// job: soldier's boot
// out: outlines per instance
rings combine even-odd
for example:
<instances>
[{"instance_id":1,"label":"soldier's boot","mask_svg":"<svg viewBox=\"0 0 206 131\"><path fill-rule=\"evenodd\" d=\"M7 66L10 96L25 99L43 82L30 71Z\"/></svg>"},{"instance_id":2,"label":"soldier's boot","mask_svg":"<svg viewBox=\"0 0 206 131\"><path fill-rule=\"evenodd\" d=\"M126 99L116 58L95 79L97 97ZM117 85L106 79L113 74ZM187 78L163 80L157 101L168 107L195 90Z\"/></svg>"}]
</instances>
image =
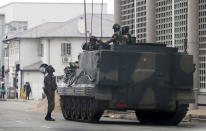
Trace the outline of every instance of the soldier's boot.
<instances>
[{"instance_id":1,"label":"soldier's boot","mask_svg":"<svg viewBox=\"0 0 206 131\"><path fill-rule=\"evenodd\" d=\"M51 113L48 112L45 118L46 121L54 121L56 120L51 117Z\"/></svg>"}]
</instances>

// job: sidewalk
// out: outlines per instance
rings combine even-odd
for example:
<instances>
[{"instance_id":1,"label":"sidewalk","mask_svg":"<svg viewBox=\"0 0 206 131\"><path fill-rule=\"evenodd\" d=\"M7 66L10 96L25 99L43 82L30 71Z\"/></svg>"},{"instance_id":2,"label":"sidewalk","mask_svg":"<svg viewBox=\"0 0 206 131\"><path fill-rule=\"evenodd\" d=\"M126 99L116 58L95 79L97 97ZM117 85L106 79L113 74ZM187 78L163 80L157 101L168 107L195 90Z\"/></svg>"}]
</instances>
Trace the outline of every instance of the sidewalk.
<instances>
[{"instance_id":1,"label":"sidewalk","mask_svg":"<svg viewBox=\"0 0 206 131\"><path fill-rule=\"evenodd\" d=\"M4 99L0 98L0 101L4 101L13 102L21 102L34 101L34 99L27 100L23 99ZM37 101L37 100L36 99L36 101Z\"/></svg>"},{"instance_id":2,"label":"sidewalk","mask_svg":"<svg viewBox=\"0 0 206 131\"><path fill-rule=\"evenodd\" d=\"M4 99L0 98L0 101L7 101L7 99Z\"/></svg>"},{"instance_id":3,"label":"sidewalk","mask_svg":"<svg viewBox=\"0 0 206 131\"><path fill-rule=\"evenodd\" d=\"M188 119L192 119L196 118L201 119L205 119L206 121L206 107L198 107L198 109L190 110L188 111L187 115Z\"/></svg>"},{"instance_id":4,"label":"sidewalk","mask_svg":"<svg viewBox=\"0 0 206 131\"><path fill-rule=\"evenodd\" d=\"M5 109L5 110L9 109L13 109L17 110L26 111L30 110L36 106L39 101L34 100L30 100L18 99L19 100L15 99L8 99L4 100L0 100L0 105L1 109Z\"/></svg>"}]
</instances>

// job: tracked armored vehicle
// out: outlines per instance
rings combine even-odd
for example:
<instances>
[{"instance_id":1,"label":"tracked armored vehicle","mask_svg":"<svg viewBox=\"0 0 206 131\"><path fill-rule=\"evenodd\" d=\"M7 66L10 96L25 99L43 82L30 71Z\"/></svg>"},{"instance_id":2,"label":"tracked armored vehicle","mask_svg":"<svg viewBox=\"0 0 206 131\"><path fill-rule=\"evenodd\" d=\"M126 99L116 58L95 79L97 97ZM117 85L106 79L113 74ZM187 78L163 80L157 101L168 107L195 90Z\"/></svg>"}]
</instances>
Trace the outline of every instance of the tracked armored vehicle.
<instances>
[{"instance_id":1,"label":"tracked armored vehicle","mask_svg":"<svg viewBox=\"0 0 206 131\"><path fill-rule=\"evenodd\" d=\"M90 51L83 51L79 56L78 64L71 64L69 67L65 68L65 74L62 80L58 81L58 92L61 98L61 106L63 115L66 120L78 120L92 122L98 122L105 109L116 110L135 110L137 118L141 123L146 124L150 123L155 124L159 124L176 125L183 119L187 112L189 103L194 103L193 88L193 74L194 70L193 57L190 55L178 53L177 49L168 47L162 44L144 43L145 44L137 43L119 46L117 45Z\"/></svg>"}]
</instances>

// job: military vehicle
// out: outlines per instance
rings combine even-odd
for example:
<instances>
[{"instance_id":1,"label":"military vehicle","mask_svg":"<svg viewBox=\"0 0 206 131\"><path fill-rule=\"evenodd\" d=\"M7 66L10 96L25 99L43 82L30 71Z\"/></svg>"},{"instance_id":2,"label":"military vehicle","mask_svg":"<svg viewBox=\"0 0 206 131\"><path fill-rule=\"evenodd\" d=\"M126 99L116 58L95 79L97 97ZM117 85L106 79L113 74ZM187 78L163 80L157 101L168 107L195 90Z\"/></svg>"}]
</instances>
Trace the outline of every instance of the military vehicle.
<instances>
[{"instance_id":1,"label":"military vehicle","mask_svg":"<svg viewBox=\"0 0 206 131\"><path fill-rule=\"evenodd\" d=\"M72 120L92 122L96 122L100 119L105 109L114 110L135 110L138 120L143 124L155 124L178 125L185 116L188 110L189 103L194 103L193 84L193 73L195 69L193 62L193 57L190 55L178 52L177 48L166 47L166 45L154 43L137 43L133 42L126 45L118 46L119 45L103 46L96 50L88 50L81 52L76 63L70 63L70 65L64 69L65 73L63 79L60 79L58 83L58 92L60 96L61 107L63 115L66 120Z\"/></svg>"}]
</instances>

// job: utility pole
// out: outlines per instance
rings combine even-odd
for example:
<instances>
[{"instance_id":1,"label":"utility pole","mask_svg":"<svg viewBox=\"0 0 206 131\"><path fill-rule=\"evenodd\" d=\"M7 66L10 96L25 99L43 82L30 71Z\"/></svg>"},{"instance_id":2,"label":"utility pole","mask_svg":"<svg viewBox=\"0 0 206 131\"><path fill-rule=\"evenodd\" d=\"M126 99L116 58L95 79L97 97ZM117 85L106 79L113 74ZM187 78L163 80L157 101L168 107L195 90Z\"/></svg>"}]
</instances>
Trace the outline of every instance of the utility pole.
<instances>
[{"instance_id":1,"label":"utility pole","mask_svg":"<svg viewBox=\"0 0 206 131\"><path fill-rule=\"evenodd\" d=\"M14 84L14 86L16 90L16 97L18 100L18 73L20 69L20 64L16 64L15 76L14 81L15 79Z\"/></svg>"}]
</instances>

